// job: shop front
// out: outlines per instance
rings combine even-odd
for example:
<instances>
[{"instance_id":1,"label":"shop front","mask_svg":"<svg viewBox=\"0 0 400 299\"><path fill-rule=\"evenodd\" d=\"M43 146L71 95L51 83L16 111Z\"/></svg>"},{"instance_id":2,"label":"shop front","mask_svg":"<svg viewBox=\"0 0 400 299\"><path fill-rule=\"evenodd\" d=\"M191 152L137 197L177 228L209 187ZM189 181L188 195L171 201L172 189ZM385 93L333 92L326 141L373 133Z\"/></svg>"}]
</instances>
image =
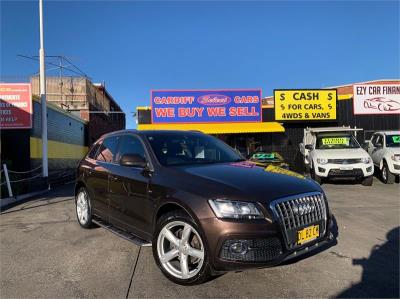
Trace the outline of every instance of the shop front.
<instances>
[{"instance_id":1,"label":"shop front","mask_svg":"<svg viewBox=\"0 0 400 299\"><path fill-rule=\"evenodd\" d=\"M148 107L137 107L138 130L195 130L216 136L236 149L249 159L256 154L262 154L264 158L273 160L280 159L292 169L301 172L305 171L304 160L298 148L303 139L305 127L323 127L350 126L364 129L357 136L358 141L362 143L371 136L374 131L383 130L400 130L400 109L391 111L385 110L392 102L380 106L376 104L376 109L368 108L364 101L373 103L379 100L369 100L376 98L396 98L400 80L378 80L368 82L356 83L324 89L276 89L273 96L267 97L257 102L257 96L261 99L261 90L240 90L239 94L226 90L212 91L169 91L152 92L152 105ZM361 87L370 86L375 95L369 95L366 99L360 97L355 90ZM361 100L363 110L358 107ZM381 89L376 88L384 84ZM382 94L376 94L380 90ZM187 108L199 108L190 110ZM389 92L393 94L383 94Z\"/></svg>"}]
</instances>

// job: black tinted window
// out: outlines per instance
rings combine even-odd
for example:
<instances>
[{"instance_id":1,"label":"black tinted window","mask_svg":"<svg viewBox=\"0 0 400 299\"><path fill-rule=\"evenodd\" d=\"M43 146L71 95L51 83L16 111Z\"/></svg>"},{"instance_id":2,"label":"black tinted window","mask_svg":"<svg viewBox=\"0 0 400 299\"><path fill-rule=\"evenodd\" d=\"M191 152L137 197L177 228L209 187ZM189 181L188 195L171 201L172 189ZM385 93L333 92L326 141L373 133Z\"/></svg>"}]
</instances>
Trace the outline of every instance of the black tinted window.
<instances>
[{"instance_id":1,"label":"black tinted window","mask_svg":"<svg viewBox=\"0 0 400 299\"><path fill-rule=\"evenodd\" d=\"M152 148L160 163L167 166L189 164L212 163L224 163L241 161L244 159L231 148L226 144L215 138L207 135L186 133L182 132L183 133L169 134L152 134L147 136Z\"/></svg>"},{"instance_id":2,"label":"black tinted window","mask_svg":"<svg viewBox=\"0 0 400 299\"><path fill-rule=\"evenodd\" d=\"M97 154L96 160L107 162L113 162L115 157L118 141L118 137L114 136L116 137L110 137L105 139L100 146L100 147Z\"/></svg>"},{"instance_id":3,"label":"black tinted window","mask_svg":"<svg viewBox=\"0 0 400 299\"><path fill-rule=\"evenodd\" d=\"M140 155L144 160L145 158L145 152L143 146L141 142L137 137L130 135L125 135L120 138L120 143L117 157L116 161L119 161L123 155L128 154L133 154Z\"/></svg>"},{"instance_id":4,"label":"black tinted window","mask_svg":"<svg viewBox=\"0 0 400 299\"><path fill-rule=\"evenodd\" d=\"M95 159L97 151L100 145L100 143L96 143L96 144L92 146L87 156L87 157L91 159Z\"/></svg>"}]
</instances>

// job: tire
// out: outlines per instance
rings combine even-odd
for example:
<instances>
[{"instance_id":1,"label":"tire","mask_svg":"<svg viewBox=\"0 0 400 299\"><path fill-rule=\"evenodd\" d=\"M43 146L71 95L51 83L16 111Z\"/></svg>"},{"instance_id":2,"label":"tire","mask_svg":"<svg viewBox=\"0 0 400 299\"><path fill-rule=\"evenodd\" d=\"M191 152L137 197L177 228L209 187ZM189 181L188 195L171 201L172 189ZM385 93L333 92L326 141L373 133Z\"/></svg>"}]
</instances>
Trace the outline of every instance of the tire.
<instances>
[{"instance_id":1,"label":"tire","mask_svg":"<svg viewBox=\"0 0 400 299\"><path fill-rule=\"evenodd\" d=\"M81 227L85 228L89 228L93 226L92 220L91 207L90 199L87 190L83 187L81 187L76 194L75 203L77 220Z\"/></svg>"},{"instance_id":2,"label":"tire","mask_svg":"<svg viewBox=\"0 0 400 299\"><path fill-rule=\"evenodd\" d=\"M373 176L367 176L369 177L364 177L362 180L361 184L364 186L372 186L373 182Z\"/></svg>"},{"instance_id":3,"label":"tire","mask_svg":"<svg viewBox=\"0 0 400 299\"><path fill-rule=\"evenodd\" d=\"M314 168L312 168L311 171L311 176L313 180L317 182L317 183L321 185L323 184L323 180L322 177L318 176L316 173Z\"/></svg>"},{"instance_id":4,"label":"tire","mask_svg":"<svg viewBox=\"0 0 400 299\"><path fill-rule=\"evenodd\" d=\"M209 251L206 244L204 236L198 226L192 218L182 211L177 210L165 214L158 220L152 244L153 251L153 255L157 265L165 276L173 282L182 285L195 285L203 283L207 281L211 278L211 267L209 263ZM188 269L182 271L182 265L186 265L184 269ZM185 238L185 231L188 232Z\"/></svg>"},{"instance_id":5,"label":"tire","mask_svg":"<svg viewBox=\"0 0 400 299\"><path fill-rule=\"evenodd\" d=\"M385 160L383 163L382 171L381 169L381 175L382 181L386 184L393 184L395 181L395 175L390 172L387 164Z\"/></svg>"}]
</instances>

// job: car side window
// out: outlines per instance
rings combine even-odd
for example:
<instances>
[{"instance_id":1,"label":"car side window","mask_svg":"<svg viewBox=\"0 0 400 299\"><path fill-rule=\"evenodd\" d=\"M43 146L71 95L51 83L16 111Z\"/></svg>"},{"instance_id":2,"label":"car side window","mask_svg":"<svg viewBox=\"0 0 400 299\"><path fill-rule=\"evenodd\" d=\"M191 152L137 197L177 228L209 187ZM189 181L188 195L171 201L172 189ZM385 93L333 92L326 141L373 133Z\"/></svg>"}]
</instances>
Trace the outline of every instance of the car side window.
<instances>
[{"instance_id":1,"label":"car side window","mask_svg":"<svg viewBox=\"0 0 400 299\"><path fill-rule=\"evenodd\" d=\"M383 143L382 137L379 133L376 137L374 145L377 146L378 146L378 144L382 145Z\"/></svg>"},{"instance_id":2,"label":"car side window","mask_svg":"<svg viewBox=\"0 0 400 299\"><path fill-rule=\"evenodd\" d=\"M375 145L377 134L373 134L371 138L371 141L372 145Z\"/></svg>"},{"instance_id":3,"label":"car side window","mask_svg":"<svg viewBox=\"0 0 400 299\"><path fill-rule=\"evenodd\" d=\"M145 155L145 151L143 146L141 142L137 137L130 135L125 135L121 137L121 139L116 160L118 163L119 161L123 155L128 154L135 154L140 156L141 157L145 160L146 160Z\"/></svg>"},{"instance_id":4,"label":"car side window","mask_svg":"<svg viewBox=\"0 0 400 299\"><path fill-rule=\"evenodd\" d=\"M113 136L105 139L100 146L96 158L96 160L105 162L112 163L115 161L115 157L118 143L118 136Z\"/></svg>"},{"instance_id":5,"label":"car side window","mask_svg":"<svg viewBox=\"0 0 400 299\"><path fill-rule=\"evenodd\" d=\"M93 145L88 154L87 157L91 159L95 159L96 155L101 143L99 142L97 143L94 145Z\"/></svg>"}]
</instances>

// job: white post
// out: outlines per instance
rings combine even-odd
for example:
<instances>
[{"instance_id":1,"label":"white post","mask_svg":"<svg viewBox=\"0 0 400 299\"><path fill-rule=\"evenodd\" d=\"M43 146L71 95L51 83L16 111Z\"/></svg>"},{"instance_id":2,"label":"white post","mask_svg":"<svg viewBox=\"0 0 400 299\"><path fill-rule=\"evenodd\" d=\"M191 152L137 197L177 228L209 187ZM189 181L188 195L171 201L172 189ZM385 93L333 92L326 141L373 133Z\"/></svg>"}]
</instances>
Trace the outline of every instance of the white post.
<instances>
[{"instance_id":1,"label":"white post","mask_svg":"<svg viewBox=\"0 0 400 299\"><path fill-rule=\"evenodd\" d=\"M8 170L6 164L3 164L3 167L5 175L6 182L8 190L9 196L9 197L13 197L13 195L10 182L8 174Z\"/></svg>"},{"instance_id":2,"label":"white post","mask_svg":"<svg viewBox=\"0 0 400 299\"><path fill-rule=\"evenodd\" d=\"M46 88L45 65L44 39L43 32L43 0L39 0L39 6L40 28L40 48L39 52L40 66L40 88L41 108L41 112L42 144L42 175L44 178L48 178L48 165L47 130L47 113L46 92Z\"/></svg>"}]
</instances>

